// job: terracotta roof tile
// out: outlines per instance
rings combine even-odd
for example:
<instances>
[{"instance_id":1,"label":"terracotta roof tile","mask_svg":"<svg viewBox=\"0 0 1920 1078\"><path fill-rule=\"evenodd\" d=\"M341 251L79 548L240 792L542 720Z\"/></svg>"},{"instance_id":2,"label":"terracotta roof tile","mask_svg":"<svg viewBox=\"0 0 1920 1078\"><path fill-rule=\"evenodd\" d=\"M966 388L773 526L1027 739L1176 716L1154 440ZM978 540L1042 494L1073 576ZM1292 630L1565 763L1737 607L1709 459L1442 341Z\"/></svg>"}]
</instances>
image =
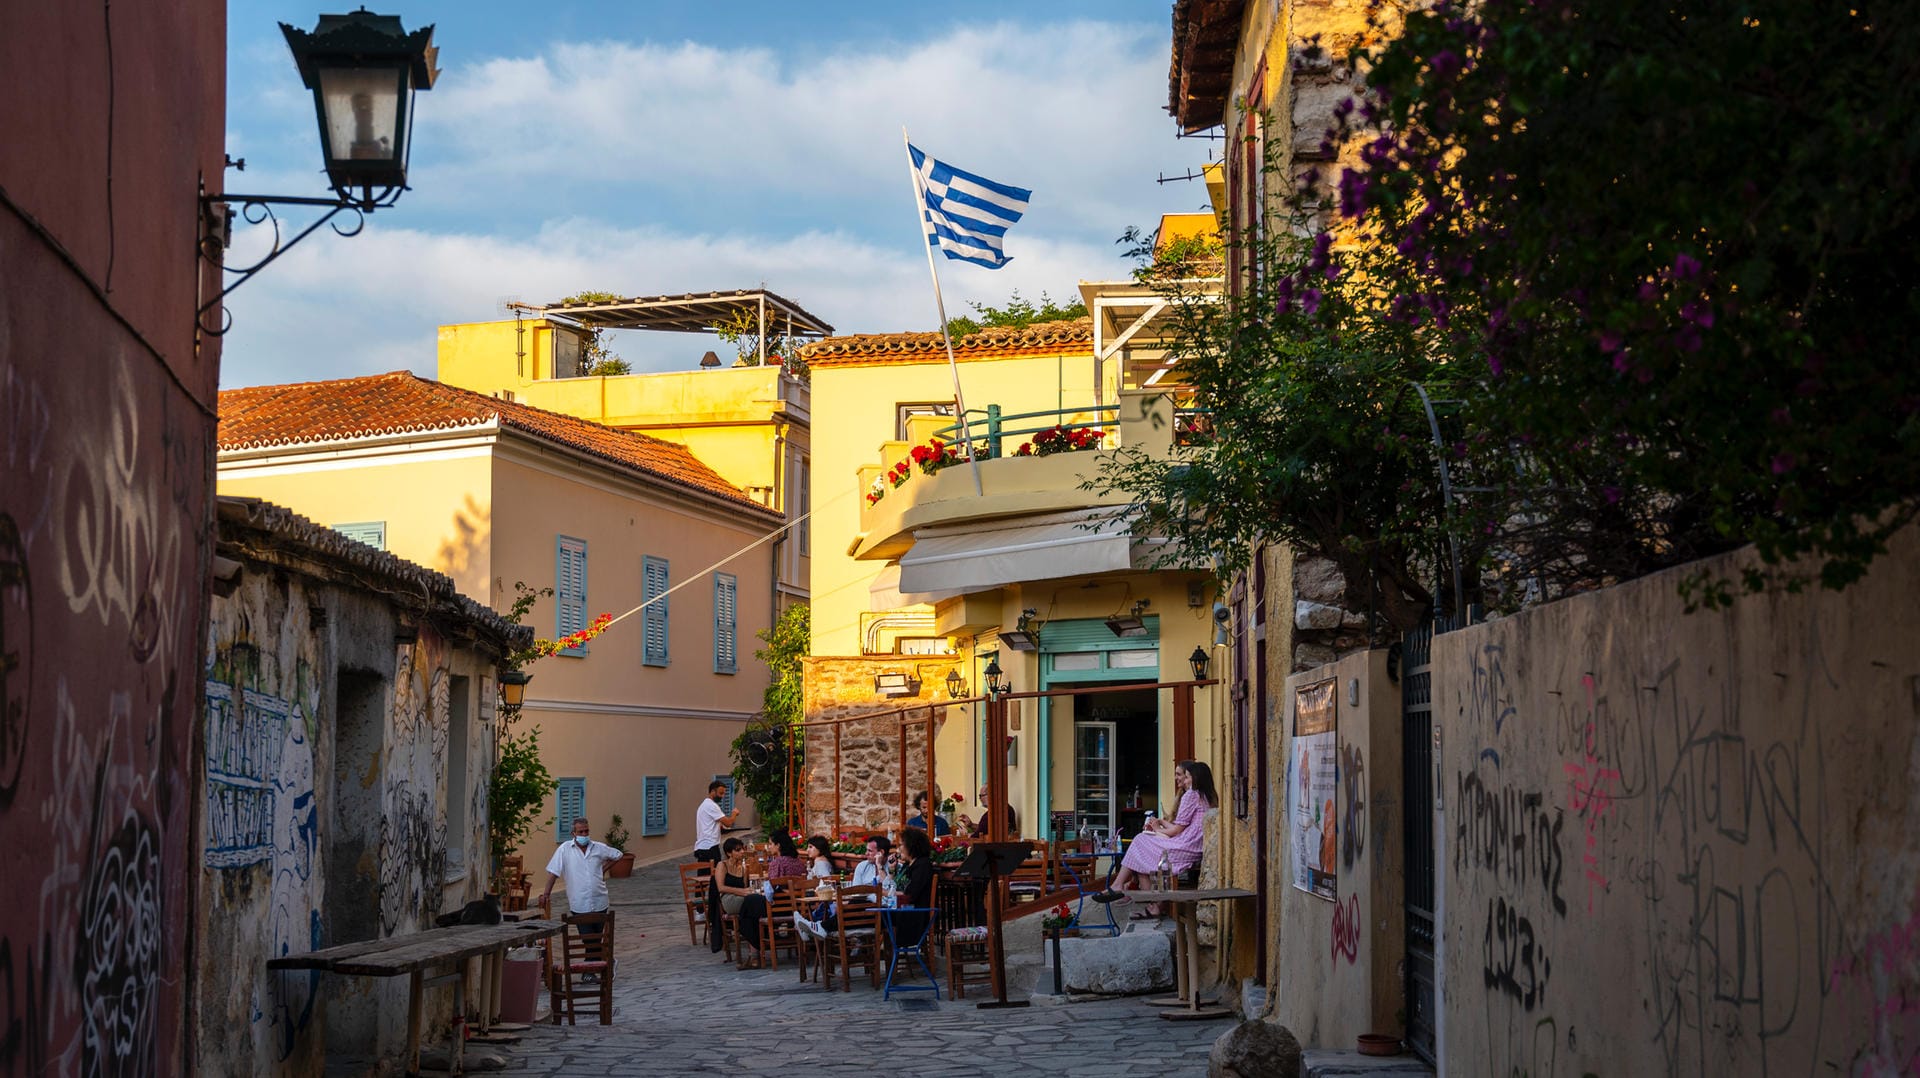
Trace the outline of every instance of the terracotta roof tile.
<instances>
[{"instance_id":1,"label":"terracotta roof tile","mask_svg":"<svg viewBox=\"0 0 1920 1078\"><path fill-rule=\"evenodd\" d=\"M683 445L488 396L400 371L364 377L227 390L220 394L217 446L221 452L282 446L306 445L378 436L499 425L539 439L569 447L648 475L774 515L771 511L714 472Z\"/></svg>"},{"instance_id":2,"label":"terracotta roof tile","mask_svg":"<svg viewBox=\"0 0 1920 1078\"><path fill-rule=\"evenodd\" d=\"M993 359L1019 355L1069 353L1090 351L1093 333L1091 317L1037 323L1021 328L990 327L954 340L956 359ZM800 348L796 354L811 366L854 366L896 362L921 362L946 358L942 335L937 332L910 332L902 333L852 335L829 338Z\"/></svg>"}]
</instances>

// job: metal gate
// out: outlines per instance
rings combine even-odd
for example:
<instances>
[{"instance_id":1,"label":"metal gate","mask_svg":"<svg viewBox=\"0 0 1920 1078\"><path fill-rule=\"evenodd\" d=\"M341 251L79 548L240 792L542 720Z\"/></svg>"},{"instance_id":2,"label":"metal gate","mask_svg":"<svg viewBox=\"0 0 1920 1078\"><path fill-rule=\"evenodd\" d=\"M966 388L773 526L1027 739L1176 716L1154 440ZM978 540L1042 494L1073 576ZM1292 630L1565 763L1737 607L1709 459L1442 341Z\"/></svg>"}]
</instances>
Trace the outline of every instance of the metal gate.
<instances>
[{"instance_id":1,"label":"metal gate","mask_svg":"<svg viewBox=\"0 0 1920 1078\"><path fill-rule=\"evenodd\" d=\"M1401 681L1403 692L1403 766L1405 838L1405 952L1408 1048L1430 1064L1434 1063L1438 1015L1436 991L1434 821L1434 728L1431 683L1431 649L1435 628L1407 632L1403 639Z\"/></svg>"}]
</instances>

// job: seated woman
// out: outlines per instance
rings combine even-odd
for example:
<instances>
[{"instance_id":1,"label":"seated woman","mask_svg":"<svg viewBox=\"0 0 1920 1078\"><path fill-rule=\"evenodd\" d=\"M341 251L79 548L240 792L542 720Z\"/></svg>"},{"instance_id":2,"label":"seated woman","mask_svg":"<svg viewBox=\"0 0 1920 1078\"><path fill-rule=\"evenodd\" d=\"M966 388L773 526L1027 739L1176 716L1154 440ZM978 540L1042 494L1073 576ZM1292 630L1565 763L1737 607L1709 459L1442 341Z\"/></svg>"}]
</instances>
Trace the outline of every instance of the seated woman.
<instances>
[{"instance_id":1,"label":"seated woman","mask_svg":"<svg viewBox=\"0 0 1920 1078\"><path fill-rule=\"evenodd\" d=\"M892 893L894 884L888 862L892 849L892 842L885 835L875 835L868 838L864 859L856 866L850 886L879 886L884 895ZM837 902L825 902L815 905L812 909L795 912L796 924L804 933L822 938L833 932L836 926Z\"/></svg>"},{"instance_id":2,"label":"seated woman","mask_svg":"<svg viewBox=\"0 0 1920 1078\"><path fill-rule=\"evenodd\" d=\"M925 831L910 827L902 832L901 843L908 860L895 876L899 907L929 908L936 874L932 862L932 843ZM930 915L925 913L896 914L893 919L895 938L905 945L918 941L925 930Z\"/></svg>"},{"instance_id":3,"label":"seated woman","mask_svg":"<svg viewBox=\"0 0 1920 1078\"><path fill-rule=\"evenodd\" d=\"M1177 874L1197 864L1201 857L1204 835L1204 817L1208 809L1217 806L1217 795L1209 766L1199 761L1184 761L1176 765L1174 775L1176 788L1181 794L1177 814L1172 820L1149 819L1146 830L1131 842L1109 890L1091 897L1097 902L1111 902L1125 898L1122 892L1139 887L1143 878L1151 880L1164 855L1172 872ZM1151 910L1133 915L1135 920L1156 916L1158 911Z\"/></svg>"},{"instance_id":4,"label":"seated woman","mask_svg":"<svg viewBox=\"0 0 1920 1078\"><path fill-rule=\"evenodd\" d=\"M805 876L809 874L809 864L800 858L794 838L784 830L773 833L771 837L776 850L775 855L768 860L767 875L769 879Z\"/></svg>"},{"instance_id":5,"label":"seated woman","mask_svg":"<svg viewBox=\"0 0 1920 1078\"><path fill-rule=\"evenodd\" d=\"M766 900L759 891L748 886L748 871L746 863L746 844L737 837L725 839L722 849L722 859L716 888L719 893L722 911L737 916L740 937L755 948L757 965L760 944L759 923L768 910ZM724 942L716 931L712 950L719 951Z\"/></svg>"},{"instance_id":6,"label":"seated woman","mask_svg":"<svg viewBox=\"0 0 1920 1078\"><path fill-rule=\"evenodd\" d=\"M816 835L809 838L807 844L811 860L806 875L815 878L832 878L838 873L831 857L832 847L830 840L823 835Z\"/></svg>"},{"instance_id":7,"label":"seated woman","mask_svg":"<svg viewBox=\"0 0 1920 1078\"><path fill-rule=\"evenodd\" d=\"M952 827L943 816L933 815L929 825L930 807L929 795L925 790L915 793L914 804L916 815L908 819L905 824L906 828L925 831L936 837L951 834Z\"/></svg>"}]
</instances>

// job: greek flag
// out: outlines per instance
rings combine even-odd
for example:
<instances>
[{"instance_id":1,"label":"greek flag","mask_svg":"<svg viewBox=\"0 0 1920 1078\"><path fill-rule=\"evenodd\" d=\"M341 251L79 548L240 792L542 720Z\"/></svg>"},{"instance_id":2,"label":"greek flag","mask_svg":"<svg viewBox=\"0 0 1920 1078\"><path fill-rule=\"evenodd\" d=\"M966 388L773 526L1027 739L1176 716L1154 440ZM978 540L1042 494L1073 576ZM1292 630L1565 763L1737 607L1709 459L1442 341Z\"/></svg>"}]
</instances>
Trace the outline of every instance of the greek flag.
<instances>
[{"instance_id":1,"label":"greek flag","mask_svg":"<svg viewBox=\"0 0 1920 1078\"><path fill-rule=\"evenodd\" d=\"M941 250L948 257L997 270L1012 260L1001 250L1006 229L1021 218L1031 197L1031 191L998 183L940 162L909 143L908 148L924 202L923 217L929 244Z\"/></svg>"}]
</instances>

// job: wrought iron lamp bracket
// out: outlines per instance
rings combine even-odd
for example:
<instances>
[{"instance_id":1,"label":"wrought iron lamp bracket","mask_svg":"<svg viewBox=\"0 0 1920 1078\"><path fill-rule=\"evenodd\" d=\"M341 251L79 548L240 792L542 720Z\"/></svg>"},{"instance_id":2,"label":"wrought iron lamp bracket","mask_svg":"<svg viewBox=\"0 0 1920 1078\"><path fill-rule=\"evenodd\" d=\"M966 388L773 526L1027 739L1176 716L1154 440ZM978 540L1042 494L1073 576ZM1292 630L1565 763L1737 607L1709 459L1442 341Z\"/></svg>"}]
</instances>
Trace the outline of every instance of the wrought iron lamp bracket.
<instances>
[{"instance_id":1,"label":"wrought iron lamp bracket","mask_svg":"<svg viewBox=\"0 0 1920 1078\"><path fill-rule=\"evenodd\" d=\"M201 193L200 198L202 217L199 256L235 279L196 310L197 329L210 336L223 336L232 326L231 316L222 305L225 297L318 229L329 223L336 234L347 238L364 231L366 214L394 204L406 188L397 186L375 192L370 190L358 199L344 196L322 197ZM228 266L223 258L229 244L235 203L242 220L251 225L269 224L273 233L272 246L262 258L243 266ZM285 238L275 206L322 207L327 211L289 238ZM205 315L217 308L221 312L216 325L207 325ZM345 224L334 219L344 213L353 215Z\"/></svg>"}]
</instances>

